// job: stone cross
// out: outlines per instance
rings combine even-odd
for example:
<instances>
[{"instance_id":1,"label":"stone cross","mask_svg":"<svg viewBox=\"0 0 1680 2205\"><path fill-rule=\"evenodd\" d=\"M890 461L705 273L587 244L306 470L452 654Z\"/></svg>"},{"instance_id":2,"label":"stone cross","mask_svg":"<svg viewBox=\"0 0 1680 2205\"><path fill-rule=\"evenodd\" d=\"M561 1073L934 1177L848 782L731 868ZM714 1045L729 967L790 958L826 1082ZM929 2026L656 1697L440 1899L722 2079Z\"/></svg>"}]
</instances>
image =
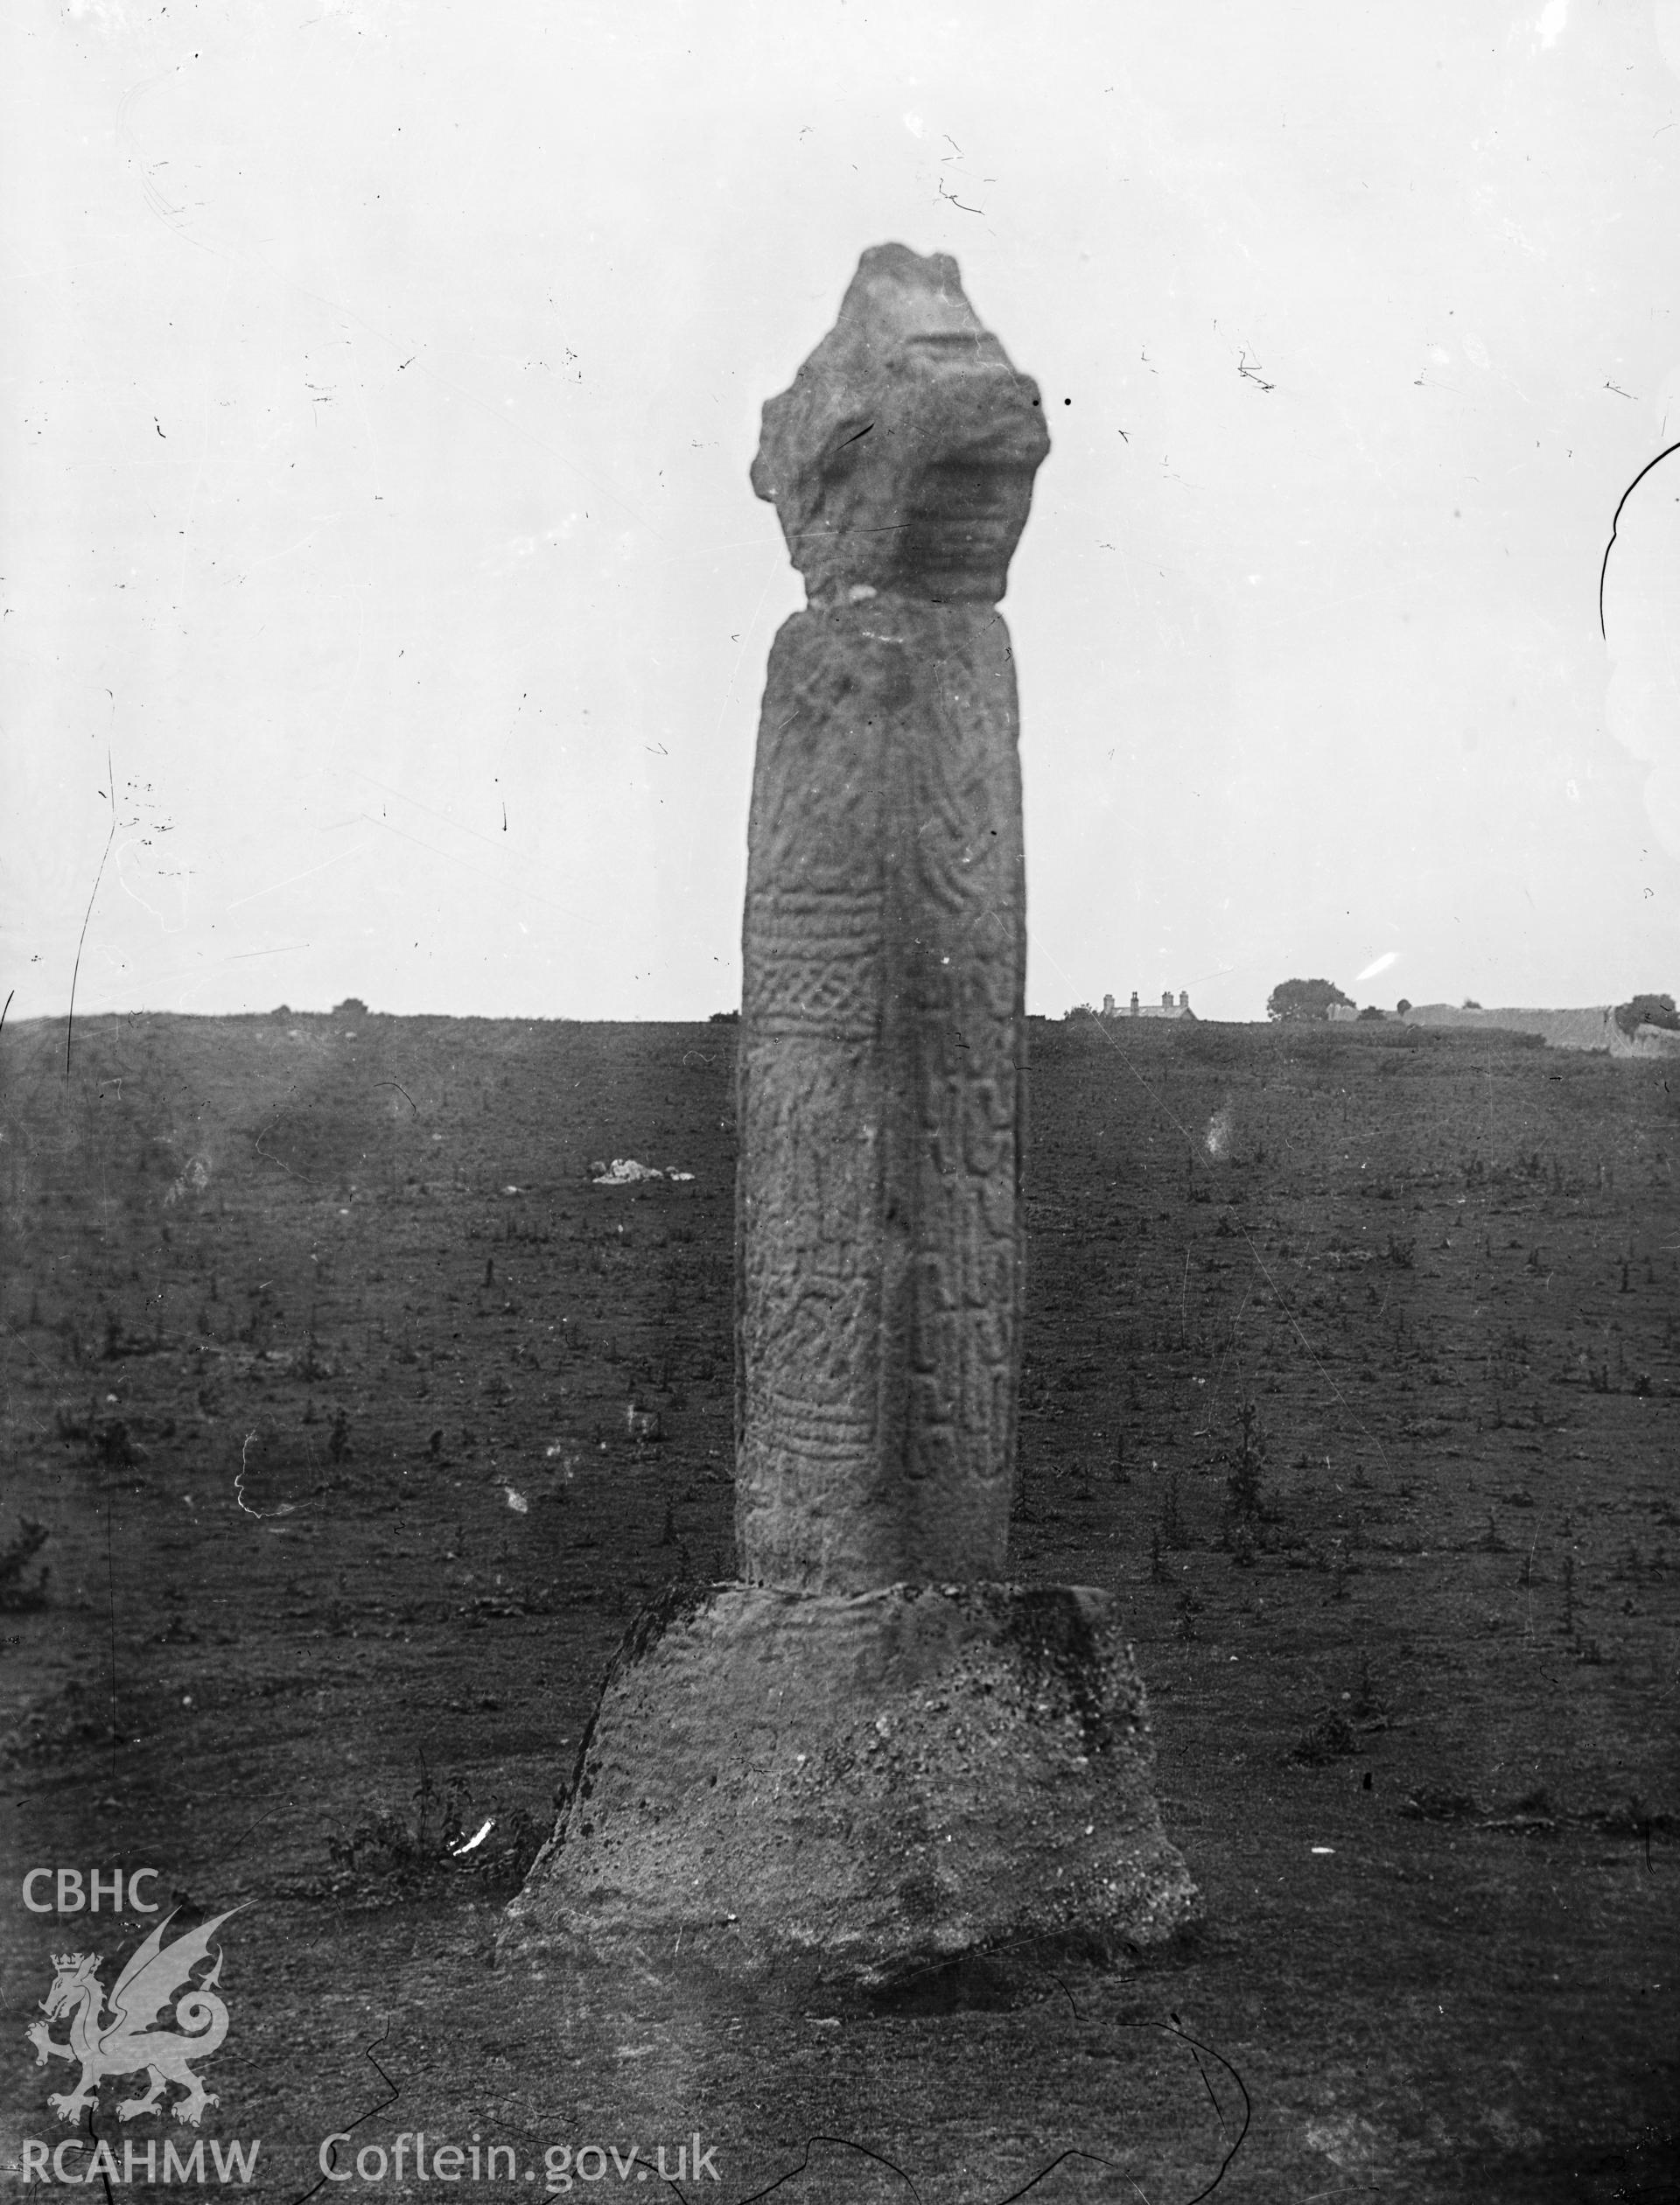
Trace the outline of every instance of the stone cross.
<instances>
[{"instance_id":1,"label":"stone cross","mask_svg":"<svg viewBox=\"0 0 1680 2205\"><path fill-rule=\"evenodd\" d=\"M809 600L776 637L763 700L749 834L739 1076L737 1520L746 1580L816 1592L998 1577L1004 1564L1016 1437L1023 1293L1025 900L1017 696L1007 630L996 609L1048 441L1039 391L976 318L951 258L887 245L865 252L831 331L765 414L752 486L774 503Z\"/></svg>"},{"instance_id":2,"label":"stone cross","mask_svg":"<svg viewBox=\"0 0 1680 2205\"><path fill-rule=\"evenodd\" d=\"M810 599L775 639L764 702L751 813L738 1081L737 1519L743 1582L674 1587L637 1619L607 1674L554 1833L509 1912L501 1945L646 1974L654 1954L801 1996L810 1983L874 1993L948 1963L1035 1967L1031 1952L1158 1943L1195 1917L1196 1888L1159 1824L1145 1697L1110 1592L1002 1583L1015 1447L1023 1302L1024 885L1016 694L1008 636L996 608L1048 443L1039 393L975 318L951 259L887 245L864 253L834 329L766 411L753 486L774 502Z\"/></svg>"}]
</instances>

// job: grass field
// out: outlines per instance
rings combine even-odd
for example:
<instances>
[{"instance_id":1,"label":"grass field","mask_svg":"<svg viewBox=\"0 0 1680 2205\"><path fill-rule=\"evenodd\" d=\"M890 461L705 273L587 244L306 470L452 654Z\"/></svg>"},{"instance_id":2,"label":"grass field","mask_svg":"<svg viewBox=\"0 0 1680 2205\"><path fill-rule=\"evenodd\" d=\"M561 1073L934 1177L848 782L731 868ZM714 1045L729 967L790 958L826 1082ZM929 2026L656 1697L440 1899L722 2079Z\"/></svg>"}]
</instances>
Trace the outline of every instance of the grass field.
<instances>
[{"instance_id":1,"label":"grass field","mask_svg":"<svg viewBox=\"0 0 1680 2205\"><path fill-rule=\"evenodd\" d=\"M25 1910L24 1871L151 1866L184 1920L242 1907L221 1935L229 2035L206 2065L206 2138L262 2138L251 2195L540 2196L551 2146L578 2193L854 2201L1189 2200L1651 2200L1676 2197L1680 2028L1676 1737L1680 1734L1680 1103L1672 1068L1550 1052L1518 1038L1379 1028L1033 1026L1028 1340L1012 1573L1118 1589L1152 1700L1164 1816L1205 1894L1206 1924L1181 1950L1127 1969L1060 1972L1018 2006L838 2013L818 1984L754 2005L662 1979L543 1979L490 1964L498 1911L548 1827L606 1659L639 1606L676 1577L730 1575L733 1028L391 1019L347 1013L242 1019L108 1018L63 1028L9 1027L0 1040L6 1478L0 1585L6 1825L4 2152L19 2195L24 2140L66 2138L24 2034L66 1944L125 1956L144 1921ZM326 2183L317 2149L333 2132L385 2152L410 2131L502 2158L496 2180ZM603 1189L588 1166L626 1155L694 1175ZM136 2146L187 2132L150 2114L118 2131L107 2090L96 2132Z\"/></svg>"}]
</instances>

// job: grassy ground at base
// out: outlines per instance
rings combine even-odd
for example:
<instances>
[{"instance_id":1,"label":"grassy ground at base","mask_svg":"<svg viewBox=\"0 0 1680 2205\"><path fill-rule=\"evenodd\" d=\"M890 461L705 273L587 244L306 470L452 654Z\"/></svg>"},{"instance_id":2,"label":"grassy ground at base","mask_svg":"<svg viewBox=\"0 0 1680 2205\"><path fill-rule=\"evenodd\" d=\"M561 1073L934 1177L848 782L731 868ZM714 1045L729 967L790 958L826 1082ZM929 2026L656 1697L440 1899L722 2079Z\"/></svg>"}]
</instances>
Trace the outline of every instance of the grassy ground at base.
<instances>
[{"instance_id":1,"label":"grassy ground at base","mask_svg":"<svg viewBox=\"0 0 1680 2205\"><path fill-rule=\"evenodd\" d=\"M1152 1698L1165 1819L1205 1892L1208 1926L1184 1950L1111 1975L1068 1969L1014 2009L854 2015L704 1994L662 1969L606 1984L490 1965L499 1900L550 1819L607 1656L640 1602L676 1574L730 1572L732 1039L728 1030L300 1018L90 1023L65 1083L60 1036L27 1026L4 1037L7 1544L24 1518L47 1532L1 1586L7 1833L5 2152L65 2137L24 2036L66 1946L101 1950L107 1988L144 1923L23 1908L25 1868L150 1866L183 1920L241 1905L222 1936L229 2036L206 2065L206 2138L263 2138L253 2197L324 2195L323 2137L388 2153L403 2131L515 2152L518 2176L477 2194L544 2194L549 2153L598 2145L607 2193L686 2152L682 2194L848 2200L1191 2199L1214 2181L1232 2199L1655 2199L1674 2194L1676 2066L1674 1704L1680 1660L1676 1107L1660 1073L1474 1036L1174 1028L1113 1045L1061 1028L1035 1034L1028 1358L1012 1568L1023 1579L1118 1588ZM619 1154L695 1173L603 1191L587 1168ZM150 2116L117 2132L115 2150L187 2134Z\"/></svg>"}]
</instances>

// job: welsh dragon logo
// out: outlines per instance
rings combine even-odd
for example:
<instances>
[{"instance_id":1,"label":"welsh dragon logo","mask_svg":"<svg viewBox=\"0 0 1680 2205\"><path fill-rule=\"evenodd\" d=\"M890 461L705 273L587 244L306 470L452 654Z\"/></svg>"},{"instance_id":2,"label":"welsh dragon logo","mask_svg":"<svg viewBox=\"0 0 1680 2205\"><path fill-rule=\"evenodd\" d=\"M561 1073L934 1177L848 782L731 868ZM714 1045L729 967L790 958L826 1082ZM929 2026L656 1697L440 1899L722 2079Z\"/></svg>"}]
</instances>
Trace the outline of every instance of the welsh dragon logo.
<instances>
[{"instance_id":1,"label":"welsh dragon logo","mask_svg":"<svg viewBox=\"0 0 1680 2205\"><path fill-rule=\"evenodd\" d=\"M184 1934L164 1949L162 1941L173 1913L156 1927L130 1957L111 1991L109 2014L104 2014L105 1993L98 1979L99 1953L54 1955L55 1978L41 2008L47 2021L32 2023L25 2033L36 2048L38 2067L52 2058L81 2062L80 2078L74 2090L49 2094L48 2104L68 2124L95 2103L102 2079L145 2073L150 2086L143 2095L119 2102L116 2110L123 2121L158 2109L172 2082L188 2093L172 2106L176 2118L197 2126L205 2107L219 2100L206 2090L190 2062L204 2060L220 2047L228 2033L228 2010L216 1991L223 1956L219 1950L210 1972L194 1984L191 1970L209 1957L213 1935L236 1908L230 1909ZM50 2033L51 2024L68 2015L69 2042L60 2042ZM178 1992L171 2028L153 2026Z\"/></svg>"}]
</instances>

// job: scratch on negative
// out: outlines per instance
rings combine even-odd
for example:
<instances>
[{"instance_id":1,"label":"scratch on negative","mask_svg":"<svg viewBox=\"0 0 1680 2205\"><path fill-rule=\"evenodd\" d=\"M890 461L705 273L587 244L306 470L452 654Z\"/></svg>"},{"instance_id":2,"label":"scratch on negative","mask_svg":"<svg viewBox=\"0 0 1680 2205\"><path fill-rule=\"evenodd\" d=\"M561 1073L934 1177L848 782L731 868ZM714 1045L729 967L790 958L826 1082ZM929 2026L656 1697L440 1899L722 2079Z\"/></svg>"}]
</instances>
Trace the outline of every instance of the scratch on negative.
<instances>
[{"instance_id":1,"label":"scratch on negative","mask_svg":"<svg viewBox=\"0 0 1680 2205\"><path fill-rule=\"evenodd\" d=\"M1616 540L1617 528L1621 514L1629 496L1644 477L1663 460L1680 449L1680 441L1665 448L1642 467L1626 488L1615 509L1609 540L1606 544L1601 566L1599 593L1601 636L1607 640L1604 606L1605 584L1610 552Z\"/></svg>"}]
</instances>

